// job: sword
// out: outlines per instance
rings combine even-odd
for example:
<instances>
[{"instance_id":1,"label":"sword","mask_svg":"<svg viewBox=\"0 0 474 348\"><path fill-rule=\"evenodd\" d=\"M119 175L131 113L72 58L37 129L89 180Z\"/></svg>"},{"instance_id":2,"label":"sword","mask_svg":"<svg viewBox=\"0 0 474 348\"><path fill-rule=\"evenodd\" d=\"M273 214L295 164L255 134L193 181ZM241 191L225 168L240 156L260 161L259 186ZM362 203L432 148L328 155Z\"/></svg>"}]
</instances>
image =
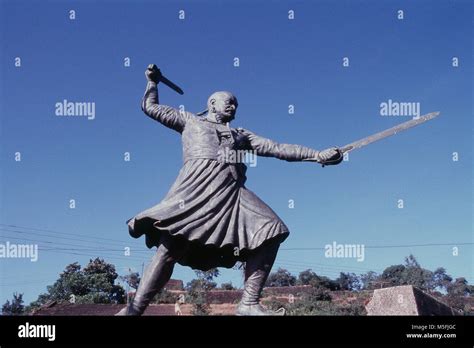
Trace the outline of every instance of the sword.
<instances>
[{"instance_id":1,"label":"sword","mask_svg":"<svg viewBox=\"0 0 474 348\"><path fill-rule=\"evenodd\" d=\"M434 112L421 116L405 122L393 127L369 136L346 145L340 148L341 152L344 153L350 152L350 151L361 148L369 144L380 140L411 128L435 118L441 113L439 112Z\"/></svg>"},{"instance_id":2,"label":"sword","mask_svg":"<svg viewBox=\"0 0 474 348\"><path fill-rule=\"evenodd\" d=\"M428 114L418 117L385 130L371 135L351 143L339 148L342 157L343 153L344 154L356 149L359 149L372 143L396 134L426 122L438 116L441 112L433 112ZM323 164L323 166L332 164L339 163L340 157L333 161L329 161ZM306 161L314 161L312 158Z\"/></svg>"}]
</instances>

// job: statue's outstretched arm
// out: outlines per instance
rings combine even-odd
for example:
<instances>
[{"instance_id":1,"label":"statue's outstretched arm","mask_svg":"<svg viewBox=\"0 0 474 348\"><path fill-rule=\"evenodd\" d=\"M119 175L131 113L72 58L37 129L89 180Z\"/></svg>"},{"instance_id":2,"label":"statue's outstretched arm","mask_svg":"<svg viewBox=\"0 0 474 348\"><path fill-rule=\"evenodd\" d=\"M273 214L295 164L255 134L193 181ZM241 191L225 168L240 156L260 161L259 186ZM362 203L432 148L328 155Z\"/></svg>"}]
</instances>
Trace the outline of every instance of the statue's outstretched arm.
<instances>
[{"instance_id":1,"label":"statue's outstretched arm","mask_svg":"<svg viewBox=\"0 0 474 348\"><path fill-rule=\"evenodd\" d=\"M317 157L320 152L311 148L299 145L278 143L266 138L257 135L245 129L239 128L238 131L245 136L250 149L256 151L257 155L265 157L273 157L288 161L301 161Z\"/></svg>"},{"instance_id":2,"label":"statue's outstretched arm","mask_svg":"<svg viewBox=\"0 0 474 348\"><path fill-rule=\"evenodd\" d=\"M159 69L156 71L152 71L148 69L145 73L148 81L142 102L141 107L145 114L164 125L181 133L183 130L187 119L192 115L186 112L181 112L178 110L169 106L159 104L158 90L156 81L160 81L155 74L160 74Z\"/></svg>"},{"instance_id":3,"label":"statue's outstretched arm","mask_svg":"<svg viewBox=\"0 0 474 348\"><path fill-rule=\"evenodd\" d=\"M339 164L342 160L342 154L338 148L331 148L321 151L300 145L292 144L286 144L278 143L266 138L257 135L245 129L240 128L236 130L241 134L244 135L247 141L248 149L256 151L257 155L265 157L273 157L288 161L312 161L324 164L329 161L333 164Z\"/></svg>"}]
</instances>

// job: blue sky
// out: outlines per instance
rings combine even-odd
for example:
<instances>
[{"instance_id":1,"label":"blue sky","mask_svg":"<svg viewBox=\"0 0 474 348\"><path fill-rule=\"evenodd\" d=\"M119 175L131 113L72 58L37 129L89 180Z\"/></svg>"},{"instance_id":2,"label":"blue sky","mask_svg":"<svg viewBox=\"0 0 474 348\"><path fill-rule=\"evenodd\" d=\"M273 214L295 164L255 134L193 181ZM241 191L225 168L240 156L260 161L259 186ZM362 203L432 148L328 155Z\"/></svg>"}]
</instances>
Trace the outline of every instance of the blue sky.
<instances>
[{"instance_id":1,"label":"blue sky","mask_svg":"<svg viewBox=\"0 0 474 348\"><path fill-rule=\"evenodd\" d=\"M15 291L24 292L26 301L34 300L68 263L77 261L84 265L90 257L101 256L115 264L122 275L129 268L140 271L152 254L141 241L130 238L124 221L161 201L176 177L181 165L180 136L147 118L139 108L145 85L144 71L149 62L160 66L164 74L185 89L183 97L160 85L160 102L176 107L182 103L189 112L201 111L213 90L230 90L238 97L239 107L234 124L280 142L297 143L319 149L335 145L343 145L411 118L380 116L380 103L388 101L420 102L422 114L441 110L441 115L433 121L353 153L339 166L322 168L314 163L292 163L259 157L256 168L249 168L247 185L275 210L288 226L292 234L282 246L275 267L284 267L295 273L308 268L334 278L340 270L361 273L403 262L403 258L412 252L425 268L445 267L450 274L474 281L472 245L457 245L472 242L472 94L472 4L468 1L242 1L238 2L196 1L109 1L31 2L2 0L1 5L1 112L0 241L23 244L35 239L42 249L36 264L24 259L0 259L0 300L2 304ZM55 104L65 99L75 102L96 102L95 120L55 116ZM366 245L365 260L325 258L321 247L332 242ZM242 287L241 273L224 269L217 282L230 281ZM194 275L194 271L177 265L173 278L189 281ZM439 243L443 246L372 248L368 246L394 246ZM126 258L121 250L131 246L132 256ZM342 67L342 57L349 57L350 67ZM123 161L124 151L131 153L131 162ZM21 152L22 162L14 161L14 152ZM76 10L76 20L69 20L69 10ZM185 20L178 20L178 10L185 10ZM288 10L295 10L295 20L288 20ZM124 57L131 57L131 67L124 67ZM452 57L459 57L459 67L452 67ZM69 199L76 199L76 209L69 209ZM296 106L294 115L288 114L288 104ZM397 10L404 10L404 20L397 19ZM14 67L15 57L21 57L21 67ZM459 161L452 161L452 152L459 152ZM240 58L240 67L233 67L234 57ZM397 208L398 199L404 199L404 209ZM451 251L456 245L460 251L455 257ZM294 209L289 209L288 200L294 200ZM305 247L313 250L284 250ZM11 228L5 224L30 228Z\"/></svg>"}]
</instances>

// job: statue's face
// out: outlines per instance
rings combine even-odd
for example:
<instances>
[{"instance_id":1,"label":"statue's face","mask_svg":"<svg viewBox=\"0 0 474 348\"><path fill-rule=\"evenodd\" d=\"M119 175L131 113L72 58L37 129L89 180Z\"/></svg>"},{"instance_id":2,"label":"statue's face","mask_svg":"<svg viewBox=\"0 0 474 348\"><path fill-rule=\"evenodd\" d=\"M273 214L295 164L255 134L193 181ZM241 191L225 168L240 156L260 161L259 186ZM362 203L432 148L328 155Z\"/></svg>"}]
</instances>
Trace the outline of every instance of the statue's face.
<instances>
[{"instance_id":1,"label":"statue's face","mask_svg":"<svg viewBox=\"0 0 474 348\"><path fill-rule=\"evenodd\" d=\"M228 92L216 92L211 95L208 102L208 106L211 113L215 114L216 118L219 118L223 122L229 122L235 118L236 111L238 106L237 100L235 96Z\"/></svg>"}]
</instances>

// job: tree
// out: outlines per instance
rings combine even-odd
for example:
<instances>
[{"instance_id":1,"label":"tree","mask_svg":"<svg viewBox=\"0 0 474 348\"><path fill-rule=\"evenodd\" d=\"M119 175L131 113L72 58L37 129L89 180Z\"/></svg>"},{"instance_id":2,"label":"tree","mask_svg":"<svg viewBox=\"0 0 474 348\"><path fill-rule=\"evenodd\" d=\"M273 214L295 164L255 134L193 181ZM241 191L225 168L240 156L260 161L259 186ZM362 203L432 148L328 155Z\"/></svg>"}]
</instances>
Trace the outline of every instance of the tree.
<instances>
[{"instance_id":1,"label":"tree","mask_svg":"<svg viewBox=\"0 0 474 348\"><path fill-rule=\"evenodd\" d=\"M354 273L345 273L341 272L339 278L335 279L338 284L341 290L345 290L356 291L361 290L362 286L361 282L358 276Z\"/></svg>"},{"instance_id":2,"label":"tree","mask_svg":"<svg viewBox=\"0 0 474 348\"><path fill-rule=\"evenodd\" d=\"M405 257L405 266L408 268L412 267L415 268L421 268L420 264L418 262L413 254L411 254L407 257Z\"/></svg>"},{"instance_id":3,"label":"tree","mask_svg":"<svg viewBox=\"0 0 474 348\"><path fill-rule=\"evenodd\" d=\"M300 285L310 285L311 283L319 278L316 273L311 270L312 269L307 269L307 270L300 272L298 277L297 284Z\"/></svg>"},{"instance_id":4,"label":"tree","mask_svg":"<svg viewBox=\"0 0 474 348\"><path fill-rule=\"evenodd\" d=\"M47 293L39 295L38 299L30 305L32 308L40 306L50 301L68 301L76 303L124 303L125 299L125 290L119 285L114 285L118 275L115 270L115 266L106 262L103 259L97 258L88 263L85 268L81 270L81 266L77 262L66 266L65 270L60 274L59 278L54 284L47 287Z\"/></svg>"},{"instance_id":5,"label":"tree","mask_svg":"<svg viewBox=\"0 0 474 348\"><path fill-rule=\"evenodd\" d=\"M222 283L221 285L221 289L224 290L235 290L235 288L232 283L233 282L225 282L227 283Z\"/></svg>"},{"instance_id":6,"label":"tree","mask_svg":"<svg viewBox=\"0 0 474 348\"><path fill-rule=\"evenodd\" d=\"M138 272L133 272L119 278L126 283L130 287L136 290L138 288L140 281L141 280Z\"/></svg>"},{"instance_id":7,"label":"tree","mask_svg":"<svg viewBox=\"0 0 474 348\"><path fill-rule=\"evenodd\" d=\"M214 278L219 276L219 272L217 268L214 268L207 271L196 270L195 272L198 279L194 279L187 283L185 287L186 290L191 291L189 290L200 289L206 291L216 288L217 283L213 281Z\"/></svg>"},{"instance_id":8,"label":"tree","mask_svg":"<svg viewBox=\"0 0 474 348\"><path fill-rule=\"evenodd\" d=\"M79 299L78 303L119 303L123 300L125 293L124 289L119 285L115 285L115 281L118 277L118 274L116 273L115 266L106 262L102 259L98 258L90 261L88 265L82 270L86 279L86 283L88 287L88 292L87 297L90 299L83 299L86 301Z\"/></svg>"},{"instance_id":9,"label":"tree","mask_svg":"<svg viewBox=\"0 0 474 348\"><path fill-rule=\"evenodd\" d=\"M214 282L214 278L218 277L220 273L218 269L217 268L213 268L207 271L196 270L195 272L198 278L198 279L193 280L189 283L188 284L192 283L191 286L197 286L201 287L205 290L207 291L216 288L217 284L218 283ZM197 284L196 282L192 281L197 281Z\"/></svg>"},{"instance_id":10,"label":"tree","mask_svg":"<svg viewBox=\"0 0 474 348\"><path fill-rule=\"evenodd\" d=\"M285 269L281 268L280 268L275 272L270 274L267 280L266 285L266 286L271 287L275 287L294 286L296 283L296 277L291 274L290 272Z\"/></svg>"},{"instance_id":11,"label":"tree","mask_svg":"<svg viewBox=\"0 0 474 348\"><path fill-rule=\"evenodd\" d=\"M162 304L170 304L175 303L178 297L174 294L165 288L163 288L155 295L153 299L153 303Z\"/></svg>"},{"instance_id":12,"label":"tree","mask_svg":"<svg viewBox=\"0 0 474 348\"><path fill-rule=\"evenodd\" d=\"M463 297L469 296L472 292L472 290L467 281L464 277L459 277L461 278L456 278L454 282L449 284L447 287L448 296L449 295Z\"/></svg>"},{"instance_id":13,"label":"tree","mask_svg":"<svg viewBox=\"0 0 474 348\"><path fill-rule=\"evenodd\" d=\"M386 281L392 286L404 285L404 273L406 268L404 265L400 264L398 265L393 265L386 268L383 272L381 276L382 280Z\"/></svg>"},{"instance_id":14,"label":"tree","mask_svg":"<svg viewBox=\"0 0 474 348\"><path fill-rule=\"evenodd\" d=\"M340 285L336 282L327 277L318 275L310 269L300 272L297 282L298 285L310 285L316 288L325 288L331 291L338 290L340 289Z\"/></svg>"},{"instance_id":15,"label":"tree","mask_svg":"<svg viewBox=\"0 0 474 348\"><path fill-rule=\"evenodd\" d=\"M287 315L326 315L335 314L335 307L331 303L331 297L328 290L322 287L312 287L307 291L303 292L299 298L294 299L294 301L283 303L274 299L267 302L264 304L273 310L277 310L282 307L285 308Z\"/></svg>"},{"instance_id":16,"label":"tree","mask_svg":"<svg viewBox=\"0 0 474 348\"><path fill-rule=\"evenodd\" d=\"M332 291L340 290L339 284L335 281L325 276L318 276L310 282L310 286L317 288L324 288L329 290Z\"/></svg>"},{"instance_id":17,"label":"tree","mask_svg":"<svg viewBox=\"0 0 474 348\"><path fill-rule=\"evenodd\" d=\"M376 284L377 282L381 277L380 275L373 271L368 271L367 273L363 274L360 275L359 280L360 278L361 288L364 290L372 290L376 288Z\"/></svg>"},{"instance_id":18,"label":"tree","mask_svg":"<svg viewBox=\"0 0 474 348\"><path fill-rule=\"evenodd\" d=\"M435 288L434 275L432 271L422 268L414 256L411 254L405 258L405 265L394 265L386 268L382 274L381 279L387 281L391 286L406 285L412 285L423 290L432 290Z\"/></svg>"},{"instance_id":19,"label":"tree","mask_svg":"<svg viewBox=\"0 0 474 348\"><path fill-rule=\"evenodd\" d=\"M422 268L414 256L411 254L405 258L405 267L403 283L415 286L423 290L434 290L433 272L426 269Z\"/></svg>"},{"instance_id":20,"label":"tree","mask_svg":"<svg viewBox=\"0 0 474 348\"><path fill-rule=\"evenodd\" d=\"M473 291L471 286L469 286L467 280L463 277L459 277L461 278L456 278L454 282L453 282L447 286L447 299L448 305L459 310L468 311L466 303L466 297L471 295Z\"/></svg>"},{"instance_id":21,"label":"tree","mask_svg":"<svg viewBox=\"0 0 474 348\"><path fill-rule=\"evenodd\" d=\"M198 278L199 279L194 279L187 283L186 287L185 287L188 293L189 302L193 305L192 314L195 315L208 315L210 312L210 307L207 301L207 292L210 290L215 288L218 285L213 281L215 277L219 276L219 272L217 268L214 268L207 271L203 271L197 270L195 272Z\"/></svg>"},{"instance_id":22,"label":"tree","mask_svg":"<svg viewBox=\"0 0 474 348\"><path fill-rule=\"evenodd\" d=\"M446 269L442 267L438 267L433 273L433 285L435 289L438 288L442 290L447 291L448 287L451 283L453 278L446 273Z\"/></svg>"},{"instance_id":23,"label":"tree","mask_svg":"<svg viewBox=\"0 0 474 348\"><path fill-rule=\"evenodd\" d=\"M23 314L25 310L23 298L23 294L14 293L13 296L12 303L8 299L2 307L2 315L11 315L9 316L17 315L21 315Z\"/></svg>"}]
</instances>

